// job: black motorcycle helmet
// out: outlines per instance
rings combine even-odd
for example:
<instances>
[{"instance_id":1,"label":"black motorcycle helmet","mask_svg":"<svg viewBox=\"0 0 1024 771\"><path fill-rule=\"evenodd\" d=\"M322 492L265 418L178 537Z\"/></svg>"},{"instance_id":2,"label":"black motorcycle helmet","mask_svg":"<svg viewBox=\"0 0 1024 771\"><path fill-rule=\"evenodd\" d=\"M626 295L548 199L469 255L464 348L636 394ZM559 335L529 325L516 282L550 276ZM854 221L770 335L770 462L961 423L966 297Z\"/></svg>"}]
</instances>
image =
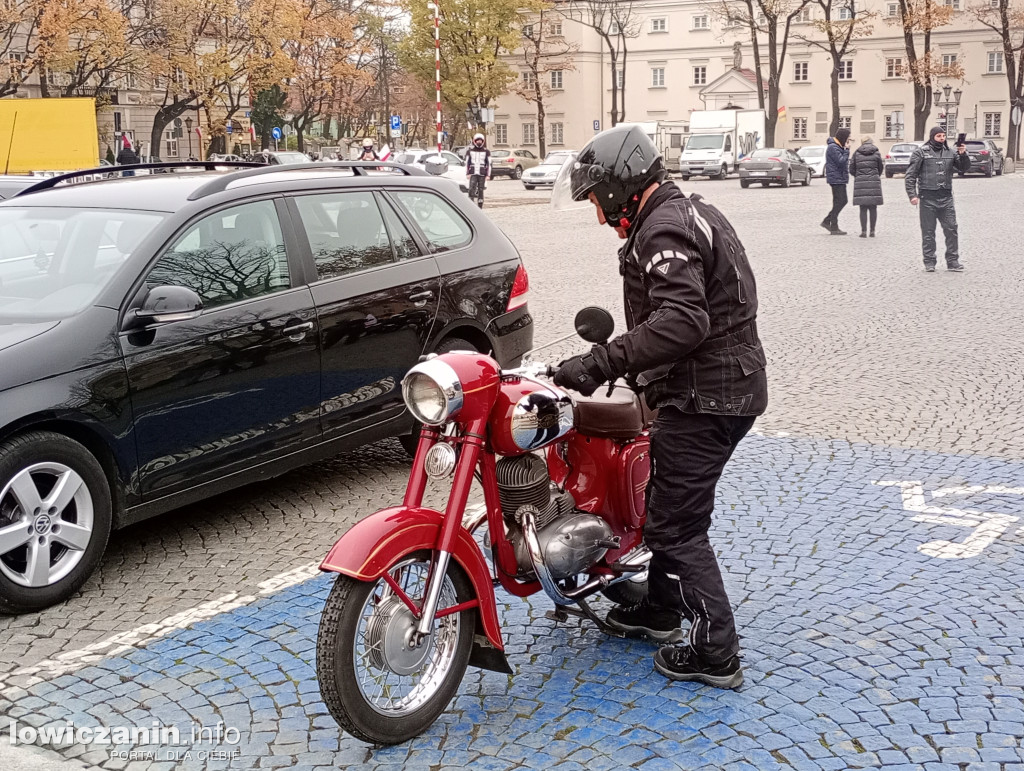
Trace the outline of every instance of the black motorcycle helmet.
<instances>
[{"instance_id":1,"label":"black motorcycle helmet","mask_svg":"<svg viewBox=\"0 0 1024 771\"><path fill-rule=\"evenodd\" d=\"M652 184L661 181L667 176L662 157L653 142L639 125L622 124L597 135L586 145L572 164L569 174L569 187L572 200L579 202L587 199L590 193L594 193L609 225L615 228L628 229L635 219L643 191Z\"/></svg>"}]
</instances>

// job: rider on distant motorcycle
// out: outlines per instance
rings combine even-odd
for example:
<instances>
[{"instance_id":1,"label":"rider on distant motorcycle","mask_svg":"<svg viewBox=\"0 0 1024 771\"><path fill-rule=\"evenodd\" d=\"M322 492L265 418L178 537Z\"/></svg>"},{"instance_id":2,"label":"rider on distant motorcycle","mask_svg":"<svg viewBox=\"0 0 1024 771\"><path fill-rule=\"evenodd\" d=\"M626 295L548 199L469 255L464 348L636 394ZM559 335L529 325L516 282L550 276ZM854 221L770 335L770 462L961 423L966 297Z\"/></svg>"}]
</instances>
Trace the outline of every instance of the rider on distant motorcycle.
<instances>
[{"instance_id":1,"label":"rider on distant motorcycle","mask_svg":"<svg viewBox=\"0 0 1024 771\"><path fill-rule=\"evenodd\" d=\"M553 382L590 396L602 384L627 375L641 387L650 406L660 408L652 435L652 471L645 539L652 552L648 601L631 608L618 607L609 612L606 623L624 633L670 643L681 639L680 613L690 621L689 644L662 647L655 655L655 668L672 679L698 681L721 688L737 688L743 680L735 622L709 535L717 481L735 448L767 406L766 360L756 329L757 298L753 274L739 238L723 214L698 196L685 194L668 180L659 151L639 126L619 126L599 134L560 173L551 202L559 209L588 199L595 207L599 223L611 225L626 242L618 253L624 282L626 333L562 363Z\"/></svg>"}]
</instances>

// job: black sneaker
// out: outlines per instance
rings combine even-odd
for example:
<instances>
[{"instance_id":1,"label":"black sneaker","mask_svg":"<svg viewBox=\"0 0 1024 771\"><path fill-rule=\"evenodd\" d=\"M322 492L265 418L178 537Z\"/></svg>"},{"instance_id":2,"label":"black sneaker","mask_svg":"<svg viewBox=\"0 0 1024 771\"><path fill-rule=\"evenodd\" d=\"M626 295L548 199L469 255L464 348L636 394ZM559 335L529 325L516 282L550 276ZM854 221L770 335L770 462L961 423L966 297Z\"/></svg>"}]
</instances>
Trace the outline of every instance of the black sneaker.
<instances>
[{"instance_id":1,"label":"black sneaker","mask_svg":"<svg viewBox=\"0 0 1024 771\"><path fill-rule=\"evenodd\" d=\"M660 643L676 643L684 639L680 624L680 614L669 609L652 606L646 601L633 606L613 608L606 617L606 624L629 637L641 638L646 637Z\"/></svg>"},{"instance_id":2,"label":"black sneaker","mask_svg":"<svg viewBox=\"0 0 1024 771\"><path fill-rule=\"evenodd\" d=\"M835 228L830 231L831 235L847 235L847 232L845 231L840 230L839 228Z\"/></svg>"},{"instance_id":3,"label":"black sneaker","mask_svg":"<svg viewBox=\"0 0 1024 771\"><path fill-rule=\"evenodd\" d=\"M925 271L928 272L935 272L937 267L933 264L926 264L925 267Z\"/></svg>"},{"instance_id":4,"label":"black sneaker","mask_svg":"<svg viewBox=\"0 0 1024 771\"><path fill-rule=\"evenodd\" d=\"M964 266L957 261L951 264L947 264L947 270L953 272L964 272Z\"/></svg>"},{"instance_id":5,"label":"black sneaker","mask_svg":"<svg viewBox=\"0 0 1024 771\"><path fill-rule=\"evenodd\" d=\"M735 655L723 664L709 664L702 661L688 644L679 646L666 646L659 649L654 658L655 669L672 680L700 682L714 687L726 689L737 689L743 682L743 673L739 657Z\"/></svg>"},{"instance_id":6,"label":"black sneaker","mask_svg":"<svg viewBox=\"0 0 1024 771\"><path fill-rule=\"evenodd\" d=\"M828 220L828 218L827 218L821 222L821 227L822 227L831 233L832 229L832 227Z\"/></svg>"}]
</instances>

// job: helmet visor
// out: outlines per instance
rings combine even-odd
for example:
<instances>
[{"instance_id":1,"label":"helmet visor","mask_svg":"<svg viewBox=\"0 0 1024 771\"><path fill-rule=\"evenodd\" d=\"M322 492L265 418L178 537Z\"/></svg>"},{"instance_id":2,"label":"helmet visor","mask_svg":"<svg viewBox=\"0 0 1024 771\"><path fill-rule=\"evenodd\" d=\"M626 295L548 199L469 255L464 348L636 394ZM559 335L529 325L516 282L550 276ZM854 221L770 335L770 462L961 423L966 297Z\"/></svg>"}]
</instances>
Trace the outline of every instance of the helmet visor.
<instances>
[{"instance_id":1,"label":"helmet visor","mask_svg":"<svg viewBox=\"0 0 1024 771\"><path fill-rule=\"evenodd\" d=\"M581 174L585 176L586 167L569 157L563 164L554 183L551 200L552 208L558 211L563 211L586 208L591 205L588 199L589 191L597 184L585 179L586 184L581 184Z\"/></svg>"}]
</instances>

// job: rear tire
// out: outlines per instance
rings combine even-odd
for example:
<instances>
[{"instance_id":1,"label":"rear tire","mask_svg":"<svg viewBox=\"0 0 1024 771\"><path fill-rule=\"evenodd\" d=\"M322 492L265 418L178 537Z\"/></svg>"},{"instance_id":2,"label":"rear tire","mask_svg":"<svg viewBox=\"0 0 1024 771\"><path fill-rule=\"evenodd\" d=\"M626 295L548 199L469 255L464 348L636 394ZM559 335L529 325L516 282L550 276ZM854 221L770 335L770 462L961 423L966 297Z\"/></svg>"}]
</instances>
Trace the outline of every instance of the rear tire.
<instances>
[{"instance_id":1,"label":"rear tire","mask_svg":"<svg viewBox=\"0 0 1024 771\"><path fill-rule=\"evenodd\" d=\"M446 353L458 350L477 351L476 346L462 338L456 337L450 337L445 339L439 344L434 352L440 354ZM414 457L418 446L422 424L415 422L411 433L400 435L398 439L403 448L410 457Z\"/></svg>"},{"instance_id":2,"label":"rear tire","mask_svg":"<svg viewBox=\"0 0 1024 771\"><path fill-rule=\"evenodd\" d=\"M990 178L994 175L994 162L991 162L985 171L985 177Z\"/></svg>"},{"instance_id":3,"label":"rear tire","mask_svg":"<svg viewBox=\"0 0 1024 771\"><path fill-rule=\"evenodd\" d=\"M521 180L523 173L523 168L520 166L516 166L513 175L516 180Z\"/></svg>"},{"instance_id":4,"label":"rear tire","mask_svg":"<svg viewBox=\"0 0 1024 771\"><path fill-rule=\"evenodd\" d=\"M687 182L690 180L690 176L688 175L681 174L680 176L682 181Z\"/></svg>"},{"instance_id":5,"label":"rear tire","mask_svg":"<svg viewBox=\"0 0 1024 771\"><path fill-rule=\"evenodd\" d=\"M996 176L1002 176L1005 164L1005 160L996 172Z\"/></svg>"},{"instance_id":6,"label":"rear tire","mask_svg":"<svg viewBox=\"0 0 1024 771\"><path fill-rule=\"evenodd\" d=\"M787 173L781 183L781 187L786 188L790 188L792 181L792 173L790 169Z\"/></svg>"},{"instance_id":7,"label":"rear tire","mask_svg":"<svg viewBox=\"0 0 1024 771\"><path fill-rule=\"evenodd\" d=\"M420 662L398 642L411 621L411 615L384 581L364 582L345 576L338 576L322 612L317 640L316 667L322 697L332 716L343 729L361 741L389 746L410 740L431 726L448 706L463 678L470 656L476 624L476 609L471 609L436 620L430 648ZM422 601L422 589L416 594L416 583L424 581L431 554L418 551L388 568L416 604ZM449 564L438 608L443 608L475 598L469 579L453 560ZM402 678L409 678L409 692L402 696ZM377 677L383 677L380 693L376 693ZM404 577L415 572L413 585ZM421 672L419 683L412 676ZM401 666L413 671L400 672ZM391 682L393 674L400 682ZM400 572L408 565L407 573Z\"/></svg>"}]
</instances>

